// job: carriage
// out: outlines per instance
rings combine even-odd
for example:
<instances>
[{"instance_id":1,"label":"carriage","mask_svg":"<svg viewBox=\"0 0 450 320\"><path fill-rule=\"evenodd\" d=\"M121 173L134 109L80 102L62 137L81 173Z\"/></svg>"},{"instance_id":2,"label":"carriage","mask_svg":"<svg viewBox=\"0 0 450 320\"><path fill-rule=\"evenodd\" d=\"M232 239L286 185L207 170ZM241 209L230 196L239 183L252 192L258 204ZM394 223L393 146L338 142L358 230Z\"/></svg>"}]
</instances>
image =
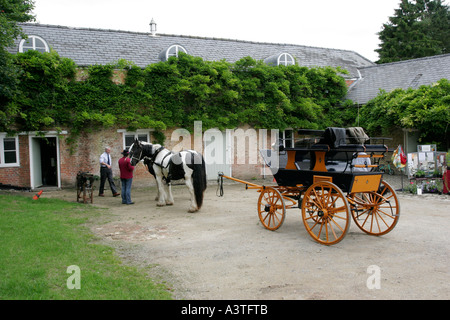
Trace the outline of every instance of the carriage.
<instances>
[{"instance_id":1,"label":"carriage","mask_svg":"<svg viewBox=\"0 0 450 320\"><path fill-rule=\"evenodd\" d=\"M263 159L272 172L277 185L270 186L260 185L241 180L219 173L219 183L222 191L224 178L245 184L247 189L256 189L260 194L257 206L258 216L264 227L270 230L277 230L284 222L287 209L296 208L301 209L303 223L310 236L319 243L326 245L332 245L341 241L346 235L352 219L361 230L370 235L381 236L391 231L397 223L400 215L400 205L395 191L383 178L383 173L377 170L380 161L388 151L388 147L384 144L384 138L369 138L361 128L337 128L331 127L324 130L299 130L299 134L302 138L291 148L286 148L280 143L271 150L260 150Z\"/></svg>"}]
</instances>

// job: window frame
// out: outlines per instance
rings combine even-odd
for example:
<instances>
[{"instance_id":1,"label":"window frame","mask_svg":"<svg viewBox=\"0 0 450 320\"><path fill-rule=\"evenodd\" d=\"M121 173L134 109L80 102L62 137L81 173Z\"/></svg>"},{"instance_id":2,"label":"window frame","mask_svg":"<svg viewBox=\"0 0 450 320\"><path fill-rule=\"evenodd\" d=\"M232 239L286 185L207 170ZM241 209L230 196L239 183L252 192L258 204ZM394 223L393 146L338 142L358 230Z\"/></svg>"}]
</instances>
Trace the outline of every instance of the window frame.
<instances>
[{"instance_id":1,"label":"window frame","mask_svg":"<svg viewBox=\"0 0 450 320\"><path fill-rule=\"evenodd\" d=\"M283 131L282 132L282 136L283 146L286 148L293 148L294 146L294 141L295 139L294 134L294 130L290 128L288 128ZM291 136L288 138L286 138L286 133L287 131L291 132ZM291 141L290 142L290 144L288 147L287 142Z\"/></svg>"},{"instance_id":2,"label":"window frame","mask_svg":"<svg viewBox=\"0 0 450 320\"><path fill-rule=\"evenodd\" d=\"M22 53L24 52L24 48L23 47L27 40L32 39L32 48L28 49L29 50L37 50L36 47L35 40L37 39L43 42L45 47L45 52L50 52L50 49L48 43L42 37L35 35L28 35L28 38L26 39L22 39L19 44L19 52ZM28 48L27 46L26 48Z\"/></svg>"},{"instance_id":3,"label":"window frame","mask_svg":"<svg viewBox=\"0 0 450 320\"><path fill-rule=\"evenodd\" d=\"M277 59L277 64L278 66L282 65L287 66L291 65L295 65L295 60L293 56L291 54L284 52L279 55ZM288 59L289 59L291 63L288 64ZM283 60L283 64L282 62L282 58L284 58Z\"/></svg>"},{"instance_id":4,"label":"window frame","mask_svg":"<svg viewBox=\"0 0 450 320\"><path fill-rule=\"evenodd\" d=\"M20 165L20 159L19 154L20 156L19 147L19 141L18 136L8 136L4 133L0 133L0 168L15 167L19 167ZM15 148L16 162L12 163L5 163L5 159L4 140L7 139L14 139L15 144Z\"/></svg>"},{"instance_id":5,"label":"window frame","mask_svg":"<svg viewBox=\"0 0 450 320\"><path fill-rule=\"evenodd\" d=\"M166 51L165 55L166 61L171 57L174 57L178 58L178 55L180 51L180 48L182 49L181 51L185 53L186 54L188 54L186 49L182 46L178 44L173 44L175 45L171 45ZM169 51L170 52L172 48L176 48L175 53L174 55L169 55Z\"/></svg>"},{"instance_id":6,"label":"window frame","mask_svg":"<svg viewBox=\"0 0 450 320\"><path fill-rule=\"evenodd\" d=\"M130 149L128 148L132 145L127 146L126 144L126 140L127 136L133 136L134 138L133 140L137 138L139 138L139 136L146 135L147 137L147 142L151 143L151 130L147 129L139 129L135 131L127 131L125 130L121 131L123 134L123 149Z\"/></svg>"}]
</instances>

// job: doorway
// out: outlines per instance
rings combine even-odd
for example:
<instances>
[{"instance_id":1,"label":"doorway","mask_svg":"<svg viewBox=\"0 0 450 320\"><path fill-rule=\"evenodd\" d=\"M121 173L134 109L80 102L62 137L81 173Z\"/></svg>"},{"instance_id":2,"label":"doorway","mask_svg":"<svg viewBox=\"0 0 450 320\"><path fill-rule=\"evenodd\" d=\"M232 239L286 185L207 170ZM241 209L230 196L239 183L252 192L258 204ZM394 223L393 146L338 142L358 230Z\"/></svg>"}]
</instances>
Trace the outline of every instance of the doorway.
<instances>
[{"instance_id":1,"label":"doorway","mask_svg":"<svg viewBox=\"0 0 450 320\"><path fill-rule=\"evenodd\" d=\"M216 180L220 171L227 176L231 176L231 148L230 144L231 138L231 132L222 132L217 129L208 129L204 134L204 157L206 164L206 172L208 180Z\"/></svg>"},{"instance_id":2,"label":"doorway","mask_svg":"<svg viewBox=\"0 0 450 320\"><path fill-rule=\"evenodd\" d=\"M31 165L30 163L31 179L31 188L48 187L59 187L58 166L58 156L57 137L31 137L30 146L31 146L30 155Z\"/></svg>"}]
</instances>

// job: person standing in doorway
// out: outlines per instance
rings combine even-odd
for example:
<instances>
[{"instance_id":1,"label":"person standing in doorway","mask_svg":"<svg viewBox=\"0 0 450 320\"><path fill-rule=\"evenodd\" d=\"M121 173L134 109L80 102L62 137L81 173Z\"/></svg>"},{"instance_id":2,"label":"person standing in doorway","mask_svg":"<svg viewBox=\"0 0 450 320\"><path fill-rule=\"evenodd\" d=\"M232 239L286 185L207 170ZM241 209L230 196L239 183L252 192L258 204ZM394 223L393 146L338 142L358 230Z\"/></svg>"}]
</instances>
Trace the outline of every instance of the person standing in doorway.
<instances>
[{"instance_id":1,"label":"person standing in doorway","mask_svg":"<svg viewBox=\"0 0 450 320\"><path fill-rule=\"evenodd\" d=\"M100 179L99 196L104 197L104 188L106 179L108 179L109 184L114 197L116 197L120 195L117 191L115 184L113 180L112 168L111 166L112 162L111 160L110 151L111 151L109 147L105 147L105 152L101 155L99 160L100 164Z\"/></svg>"},{"instance_id":2,"label":"person standing in doorway","mask_svg":"<svg viewBox=\"0 0 450 320\"><path fill-rule=\"evenodd\" d=\"M122 189L122 204L130 205L135 203L131 201L131 188L133 176L133 172L135 167L131 165L131 159L127 156L129 155L129 151L125 149L122 153L123 157L119 159L118 164L119 164L120 174Z\"/></svg>"}]
</instances>

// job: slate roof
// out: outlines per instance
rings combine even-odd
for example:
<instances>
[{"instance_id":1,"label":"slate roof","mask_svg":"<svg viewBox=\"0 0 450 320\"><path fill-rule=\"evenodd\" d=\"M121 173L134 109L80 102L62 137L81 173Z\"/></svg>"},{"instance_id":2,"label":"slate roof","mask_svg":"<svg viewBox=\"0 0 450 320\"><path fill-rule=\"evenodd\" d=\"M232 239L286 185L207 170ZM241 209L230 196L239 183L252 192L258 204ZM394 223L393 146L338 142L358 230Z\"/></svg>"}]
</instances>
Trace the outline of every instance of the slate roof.
<instances>
[{"instance_id":1,"label":"slate roof","mask_svg":"<svg viewBox=\"0 0 450 320\"><path fill-rule=\"evenodd\" d=\"M342 67L351 73L346 78L358 78L358 68L371 66L375 64L354 51L304 46L300 45L268 43L223 39L176 35L158 34L154 37L147 33L69 27L26 23L20 24L25 34L41 36L60 56L71 58L78 66L86 66L96 64L104 64L116 62L120 59L129 60L142 67L161 61L159 57L160 53L175 44L181 45L186 49L188 54L201 57L205 60L216 61L224 59L229 62L234 62L244 57L249 56L257 60L263 60L269 57L283 53L289 53L296 58L299 65L308 67L317 66L323 66ZM15 45L8 50L13 53L18 52L19 40L16 40Z\"/></svg>"},{"instance_id":2,"label":"slate roof","mask_svg":"<svg viewBox=\"0 0 450 320\"><path fill-rule=\"evenodd\" d=\"M407 89L410 88L416 89L422 85L430 85L443 78L450 79L450 54L444 54L435 56L384 64L368 67L360 68L361 78L350 87L347 98L353 101L357 104L364 104L376 97L381 89L389 92L397 88Z\"/></svg>"}]
</instances>

